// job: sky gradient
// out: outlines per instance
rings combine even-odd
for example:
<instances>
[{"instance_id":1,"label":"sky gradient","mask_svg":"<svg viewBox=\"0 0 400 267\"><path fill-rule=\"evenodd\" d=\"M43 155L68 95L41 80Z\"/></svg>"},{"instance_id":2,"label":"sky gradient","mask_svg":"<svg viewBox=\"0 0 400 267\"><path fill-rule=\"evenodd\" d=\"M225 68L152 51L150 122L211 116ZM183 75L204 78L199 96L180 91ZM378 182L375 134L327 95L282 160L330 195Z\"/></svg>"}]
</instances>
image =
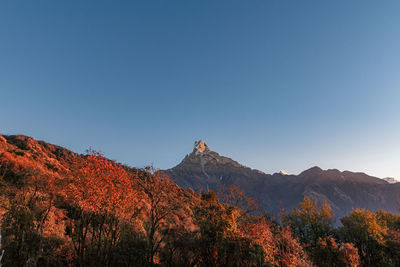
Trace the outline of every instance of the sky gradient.
<instances>
[{"instance_id":1,"label":"sky gradient","mask_svg":"<svg viewBox=\"0 0 400 267\"><path fill-rule=\"evenodd\" d=\"M169 168L179 163L186 154L191 152L194 140L203 139L211 149L251 167L270 173L283 169L296 174L312 166L364 172L375 176L400 178L400 1L297 1L273 0L251 1L149 1L26 1L1 1L0 6L0 134L23 134L63 146L80 153L89 147L102 151L108 157L139 168L152 163L158 168Z\"/></svg>"}]
</instances>

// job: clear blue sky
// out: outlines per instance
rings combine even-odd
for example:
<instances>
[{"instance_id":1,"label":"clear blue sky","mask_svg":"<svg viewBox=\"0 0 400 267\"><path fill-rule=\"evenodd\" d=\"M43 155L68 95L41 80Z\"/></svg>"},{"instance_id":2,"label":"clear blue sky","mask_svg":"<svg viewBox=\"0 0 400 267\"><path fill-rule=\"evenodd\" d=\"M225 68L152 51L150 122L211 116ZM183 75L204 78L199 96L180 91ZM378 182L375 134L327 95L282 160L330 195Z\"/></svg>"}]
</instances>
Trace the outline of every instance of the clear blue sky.
<instances>
[{"instance_id":1,"label":"clear blue sky","mask_svg":"<svg viewBox=\"0 0 400 267\"><path fill-rule=\"evenodd\" d=\"M313 166L361 171L382 177L400 177L400 1L296 1L274 0L250 1L174 1L148 0L144 1L1 1L0 6L0 132L6 134L25 134L82 152L90 146L121 162L140 167L152 163L159 168L168 168L177 164L192 148L194 141L201 138L214 150L247 165L270 173L283 169L295 174Z\"/></svg>"}]
</instances>

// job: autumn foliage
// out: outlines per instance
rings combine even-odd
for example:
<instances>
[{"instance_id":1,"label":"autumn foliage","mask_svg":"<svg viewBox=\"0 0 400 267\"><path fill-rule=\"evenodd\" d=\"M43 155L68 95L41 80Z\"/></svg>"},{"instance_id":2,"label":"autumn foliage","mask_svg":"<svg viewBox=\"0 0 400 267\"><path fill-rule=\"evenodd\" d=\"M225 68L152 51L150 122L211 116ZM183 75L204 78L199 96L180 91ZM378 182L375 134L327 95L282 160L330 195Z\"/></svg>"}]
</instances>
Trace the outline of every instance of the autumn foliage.
<instances>
[{"instance_id":1,"label":"autumn foliage","mask_svg":"<svg viewBox=\"0 0 400 267\"><path fill-rule=\"evenodd\" d=\"M7 266L294 266L400 266L400 219L398 215L381 211L374 213L364 210L356 210L342 219L342 226L336 229L333 225L333 214L328 205L305 198L299 208L284 214L281 222L273 221L264 213L259 210L254 199L246 195L244 191L235 186L228 186L217 193L209 192L196 193L189 189L180 188L161 172L151 167L141 169L131 168L106 158L100 153L90 150L84 155L74 154L55 146L44 146L31 139L15 139L6 140L2 137L0 141L0 169L1 265Z\"/></svg>"},{"instance_id":2,"label":"autumn foliage","mask_svg":"<svg viewBox=\"0 0 400 267\"><path fill-rule=\"evenodd\" d=\"M133 189L134 183L132 174L125 170L121 165L114 162L103 157L100 153L89 150L85 159L80 162L78 170L72 173L73 182L69 184L66 193L68 199L81 208L84 212L88 212L96 214L113 215L122 218L128 218L131 214L131 207L135 205L137 192Z\"/></svg>"}]
</instances>

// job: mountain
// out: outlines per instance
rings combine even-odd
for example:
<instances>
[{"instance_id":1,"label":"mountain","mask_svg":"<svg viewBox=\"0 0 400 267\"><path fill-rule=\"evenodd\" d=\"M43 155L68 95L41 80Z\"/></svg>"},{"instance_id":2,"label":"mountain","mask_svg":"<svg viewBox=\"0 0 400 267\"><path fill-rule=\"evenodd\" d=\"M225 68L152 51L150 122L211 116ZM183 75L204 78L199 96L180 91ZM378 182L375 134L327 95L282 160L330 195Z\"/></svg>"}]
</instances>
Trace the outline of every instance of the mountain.
<instances>
[{"instance_id":1,"label":"mountain","mask_svg":"<svg viewBox=\"0 0 400 267\"><path fill-rule=\"evenodd\" d=\"M223 186L236 185L244 189L246 193L256 199L260 205L268 211L275 213L279 212L281 208L288 210L298 206L305 196L321 202L326 201L333 209L337 219L347 214L354 208L365 208L373 211L381 209L397 213L400 199L400 183L391 184L381 179L360 172L340 171L335 169L323 170L318 167L313 167L297 175L289 174L283 171L272 174L266 174L258 170L249 168L229 158L220 155L209 148L203 141L196 141L193 151L189 154L176 166L165 171L179 186L186 188L191 188L198 192L202 190L210 190L217 191Z\"/></svg>"}]
</instances>

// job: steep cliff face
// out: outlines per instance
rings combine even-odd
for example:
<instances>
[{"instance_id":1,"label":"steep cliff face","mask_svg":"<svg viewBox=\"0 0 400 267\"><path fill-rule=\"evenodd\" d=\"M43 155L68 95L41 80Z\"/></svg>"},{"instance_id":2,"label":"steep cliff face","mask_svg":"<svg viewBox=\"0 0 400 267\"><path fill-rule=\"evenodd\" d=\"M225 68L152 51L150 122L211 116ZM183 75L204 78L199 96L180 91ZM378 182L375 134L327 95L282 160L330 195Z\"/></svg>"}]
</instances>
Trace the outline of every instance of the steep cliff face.
<instances>
[{"instance_id":1,"label":"steep cliff face","mask_svg":"<svg viewBox=\"0 0 400 267\"><path fill-rule=\"evenodd\" d=\"M355 208L365 208L373 210L382 209L397 213L400 199L400 184L391 184L381 179L364 174L346 171L342 172L336 169L324 170L318 167L311 168L297 175L291 175L285 172L266 174L260 171L248 168L229 158L220 155L209 148L202 140L196 142L193 151L184 158L180 164L166 171L178 185L188 188L192 188L196 191L211 190L217 191L220 187L235 184L246 190L247 194L253 197L267 210L273 212L278 212L281 208L290 209L297 206L300 201L306 196L321 202L326 201L333 209L338 218L343 216Z\"/></svg>"}]
</instances>

